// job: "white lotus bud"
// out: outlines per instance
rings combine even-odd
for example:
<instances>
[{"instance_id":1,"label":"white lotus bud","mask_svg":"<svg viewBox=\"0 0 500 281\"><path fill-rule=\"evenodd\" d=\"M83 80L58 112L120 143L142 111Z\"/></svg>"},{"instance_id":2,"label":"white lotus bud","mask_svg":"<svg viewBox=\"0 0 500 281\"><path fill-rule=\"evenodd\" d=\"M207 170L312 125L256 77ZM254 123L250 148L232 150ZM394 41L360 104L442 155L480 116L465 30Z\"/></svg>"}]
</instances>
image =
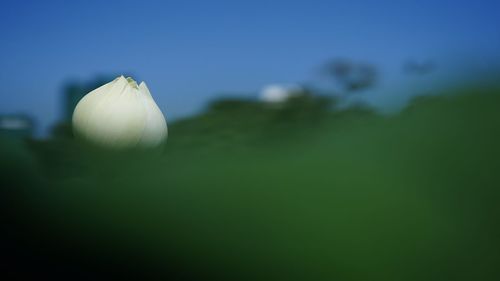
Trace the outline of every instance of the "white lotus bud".
<instances>
[{"instance_id":1,"label":"white lotus bud","mask_svg":"<svg viewBox=\"0 0 500 281\"><path fill-rule=\"evenodd\" d=\"M93 143L106 147L115 148L155 147L161 144L167 137L168 132L165 118L153 99L145 83L141 81L139 85L130 77L126 79L122 76L90 92L79 101L74 111L72 121L75 135Z\"/></svg>"}]
</instances>

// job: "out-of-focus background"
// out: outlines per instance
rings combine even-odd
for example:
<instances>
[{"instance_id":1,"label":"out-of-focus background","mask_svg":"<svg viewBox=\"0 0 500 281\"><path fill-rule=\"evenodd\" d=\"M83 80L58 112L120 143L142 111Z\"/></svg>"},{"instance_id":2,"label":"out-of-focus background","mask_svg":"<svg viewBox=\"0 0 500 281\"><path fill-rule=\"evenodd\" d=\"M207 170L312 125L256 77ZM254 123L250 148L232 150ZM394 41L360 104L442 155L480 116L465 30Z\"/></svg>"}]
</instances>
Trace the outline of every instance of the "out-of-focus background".
<instances>
[{"instance_id":1,"label":"out-of-focus background","mask_svg":"<svg viewBox=\"0 0 500 281\"><path fill-rule=\"evenodd\" d=\"M0 23L0 253L3 278L103 280L128 277L143 280L500 280L500 174L500 5L499 1L258 1L2 1ZM70 120L76 103L90 91L122 74L146 81L169 126L169 139L159 151L111 152L82 143L74 138Z\"/></svg>"}]
</instances>

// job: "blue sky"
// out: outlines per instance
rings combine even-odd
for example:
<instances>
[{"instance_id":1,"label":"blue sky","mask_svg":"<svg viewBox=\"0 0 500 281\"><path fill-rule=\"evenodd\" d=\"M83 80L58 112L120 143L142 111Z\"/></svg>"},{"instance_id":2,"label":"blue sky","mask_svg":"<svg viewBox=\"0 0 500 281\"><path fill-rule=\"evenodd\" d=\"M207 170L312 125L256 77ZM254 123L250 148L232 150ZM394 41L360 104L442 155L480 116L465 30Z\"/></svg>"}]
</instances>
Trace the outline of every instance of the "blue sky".
<instances>
[{"instance_id":1,"label":"blue sky","mask_svg":"<svg viewBox=\"0 0 500 281\"><path fill-rule=\"evenodd\" d=\"M98 74L119 73L132 73L140 80L145 80L167 118L177 118L199 110L209 99L222 92L253 93L268 83L296 83L316 81L319 66L332 57L344 57L372 62L380 68L382 77L379 90L366 99L378 106L404 100L414 92L404 90L401 64L408 59L431 59L437 61L440 69L447 69L445 64L466 56L486 62L498 57L500 48L500 1L441 1L437 0L403 1L259 1L14 1L2 1L0 60L0 113L29 113L36 117L42 128L46 128L61 116L60 101L62 84L70 79L85 81Z\"/></svg>"}]
</instances>

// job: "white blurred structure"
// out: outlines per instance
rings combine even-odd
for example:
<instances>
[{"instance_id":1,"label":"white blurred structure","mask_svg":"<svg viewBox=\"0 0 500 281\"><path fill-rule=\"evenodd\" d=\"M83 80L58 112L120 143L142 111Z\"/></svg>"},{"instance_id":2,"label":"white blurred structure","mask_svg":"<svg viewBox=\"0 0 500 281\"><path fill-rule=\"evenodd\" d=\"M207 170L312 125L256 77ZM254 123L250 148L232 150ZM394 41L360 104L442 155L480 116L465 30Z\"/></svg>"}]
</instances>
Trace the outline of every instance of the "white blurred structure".
<instances>
[{"instance_id":1,"label":"white blurred structure","mask_svg":"<svg viewBox=\"0 0 500 281\"><path fill-rule=\"evenodd\" d=\"M303 91L302 87L293 84L287 85L273 84L265 87L260 91L259 98L262 101L268 103L282 103L289 99L291 96L295 96L300 95Z\"/></svg>"},{"instance_id":2,"label":"white blurred structure","mask_svg":"<svg viewBox=\"0 0 500 281\"><path fill-rule=\"evenodd\" d=\"M26 115L20 114L13 115L0 115L0 135L6 135L20 137L31 137L33 133L34 129L34 120L30 117Z\"/></svg>"}]
</instances>

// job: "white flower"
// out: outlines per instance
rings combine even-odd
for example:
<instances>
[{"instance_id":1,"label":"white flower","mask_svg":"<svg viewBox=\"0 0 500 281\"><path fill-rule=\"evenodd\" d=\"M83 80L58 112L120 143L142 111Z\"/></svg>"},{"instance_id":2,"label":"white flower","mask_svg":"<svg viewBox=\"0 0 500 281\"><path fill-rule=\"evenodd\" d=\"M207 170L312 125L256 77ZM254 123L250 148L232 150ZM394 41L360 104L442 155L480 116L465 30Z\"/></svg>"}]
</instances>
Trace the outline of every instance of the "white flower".
<instances>
[{"instance_id":1,"label":"white flower","mask_svg":"<svg viewBox=\"0 0 500 281\"><path fill-rule=\"evenodd\" d=\"M74 110L72 121L75 134L79 137L96 144L107 147L116 148L153 147L160 145L167 137L168 132L165 118L153 99L145 83L141 81L139 85L130 77L126 79L121 76L114 80L90 92L81 99Z\"/></svg>"}]
</instances>

